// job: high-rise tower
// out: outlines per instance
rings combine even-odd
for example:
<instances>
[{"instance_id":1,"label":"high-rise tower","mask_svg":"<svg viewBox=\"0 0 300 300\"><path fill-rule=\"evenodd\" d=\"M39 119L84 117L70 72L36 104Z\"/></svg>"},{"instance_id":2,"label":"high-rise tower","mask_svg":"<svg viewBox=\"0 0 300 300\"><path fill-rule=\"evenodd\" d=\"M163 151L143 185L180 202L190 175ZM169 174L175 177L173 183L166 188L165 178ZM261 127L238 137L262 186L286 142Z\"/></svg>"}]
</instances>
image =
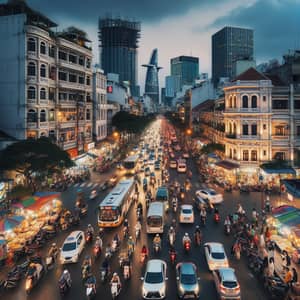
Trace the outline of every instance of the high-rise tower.
<instances>
[{"instance_id":1,"label":"high-rise tower","mask_svg":"<svg viewBox=\"0 0 300 300\"><path fill-rule=\"evenodd\" d=\"M153 100L155 104L159 104L159 89L158 72L161 68L162 67L158 67L158 50L154 49L151 56L149 63L150 64L145 64L141 66L148 68L147 69L145 85L145 94L149 96Z\"/></svg>"},{"instance_id":2,"label":"high-rise tower","mask_svg":"<svg viewBox=\"0 0 300 300\"><path fill-rule=\"evenodd\" d=\"M140 36L141 26L140 22L136 22L118 18L99 18L99 48L101 68L104 70L105 74L110 73L114 73L119 74L120 81L128 81L130 85L132 94L135 96L139 96L139 91L137 73L138 59L137 55L138 43Z\"/></svg>"},{"instance_id":3,"label":"high-rise tower","mask_svg":"<svg viewBox=\"0 0 300 300\"><path fill-rule=\"evenodd\" d=\"M234 70L233 66L236 61L241 60L253 60L254 45L253 38L253 30L249 29L234 27L230 27L226 26L212 36L212 77L215 85L216 85L221 77L227 77L231 80L234 76Z\"/></svg>"}]
</instances>

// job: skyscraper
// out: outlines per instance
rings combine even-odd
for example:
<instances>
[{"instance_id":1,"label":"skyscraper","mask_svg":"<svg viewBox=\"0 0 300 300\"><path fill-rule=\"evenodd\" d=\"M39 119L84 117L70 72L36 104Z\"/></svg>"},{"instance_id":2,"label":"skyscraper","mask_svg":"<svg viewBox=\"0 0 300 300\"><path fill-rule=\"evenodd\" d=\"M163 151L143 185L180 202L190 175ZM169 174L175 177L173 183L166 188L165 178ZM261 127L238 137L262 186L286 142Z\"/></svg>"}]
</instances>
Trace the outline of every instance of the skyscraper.
<instances>
[{"instance_id":1,"label":"skyscraper","mask_svg":"<svg viewBox=\"0 0 300 300\"><path fill-rule=\"evenodd\" d=\"M112 73L119 74L120 81L128 81L130 85L132 95L139 96L139 91L137 75L137 67L138 65L137 58L138 41L140 37L141 26L139 22L135 22L118 18L99 18L99 48L101 66L105 73L105 74Z\"/></svg>"},{"instance_id":2,"label":"skyscraper","mask_svg":"<svg viewBox=\"0 0 300 300\"><path fill-rule=\"evenodd\" d=\"M212 36L212 76L214 84L216 85L221 77L227 77L232 79L234 72L233 64L238 60L253 60L254 45L253 38L253 30L249 29L233 27L228 27L226 26Z\"/></svg>"},{"instance_id":3,"label":"skyscraper","mask_svg":"<svg viewBox=\"0 0 300 300\"><path fill-rule=\"evenodd\" d=\"M171 66L171 76L179 76L180 80L180 88L184 85L193 85L195 80L199 75L199 60L197 57L187 56L180 56L178 57L173 58L170 60Z\"/></svg>"},{"instance_id":4,"label":"skyscraper","mask_svg":"<svg viewBox=\"0 0 300 300\"><path fill-rule=\"evenodd\" d=\"M145 64L141 66L148 68L147 69L145 85L145 94L149 96L154 102L154 103L159 104L159 89L158 72L161 68L162 67L158 67L158 50L154 49L151 56L149 63L150 64Z\"/></svg>"}]
</instances>

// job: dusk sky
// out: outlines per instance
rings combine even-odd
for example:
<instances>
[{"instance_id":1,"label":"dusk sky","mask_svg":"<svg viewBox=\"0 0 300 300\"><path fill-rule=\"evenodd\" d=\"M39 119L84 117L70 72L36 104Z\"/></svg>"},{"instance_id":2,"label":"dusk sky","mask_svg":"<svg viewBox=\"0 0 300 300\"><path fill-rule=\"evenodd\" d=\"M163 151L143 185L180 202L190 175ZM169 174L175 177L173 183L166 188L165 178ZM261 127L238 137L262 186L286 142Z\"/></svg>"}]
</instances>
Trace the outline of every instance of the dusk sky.
<instances>
[{"instance_id":1,"label":"dusk sky","mask_svg":"<svg viewBox=\"0 0 300 300\"><path fill-rule=\"evenodd\" d=\"M164 82L164 77L169 74L170 67L169 62L170 58L179 55L192 55L200 58L200 72L207 72L211 75L211 35L226 25L240 26L254 29L255 57L257 62L266 61L273 58L279 58L290 49L300 48L300 0L250 0L244 1L234 0L123 0L30 0L26 2L33 8L47 15L60 25L59 30L71 25L84 29L88 33L89 37L93 42L94 62L98 62L98 51L97 24L99 16L104 16L108 13L114 16L128 17L141 22L142 26L139 54L139 65L148 62L152 48L159 48L159 63L163 68L160 74L160 82ZM139 83L143 88L145 77L145 70L139 66Z\"/></svg>"}]
</instances>

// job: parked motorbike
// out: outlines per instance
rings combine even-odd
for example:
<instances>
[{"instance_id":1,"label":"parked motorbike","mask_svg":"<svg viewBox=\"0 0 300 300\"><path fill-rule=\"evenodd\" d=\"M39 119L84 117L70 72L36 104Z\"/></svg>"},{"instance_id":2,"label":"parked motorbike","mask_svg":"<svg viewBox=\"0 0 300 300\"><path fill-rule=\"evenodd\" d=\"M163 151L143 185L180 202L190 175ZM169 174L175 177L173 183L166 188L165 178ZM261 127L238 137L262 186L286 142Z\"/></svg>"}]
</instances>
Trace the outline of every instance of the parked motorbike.
<instances>
[{"instance_id":1,"label":"parked motorbike","mask_svg":"<svg viewBox=\"0 0 300 300\"><path fill-rule=\"evenodd\" d=\"M112 299L116 299L120 293L121 289L121 287L117 284L119 283L113 282L111 285L111 291Z\"/></svg>"}]
</instances>

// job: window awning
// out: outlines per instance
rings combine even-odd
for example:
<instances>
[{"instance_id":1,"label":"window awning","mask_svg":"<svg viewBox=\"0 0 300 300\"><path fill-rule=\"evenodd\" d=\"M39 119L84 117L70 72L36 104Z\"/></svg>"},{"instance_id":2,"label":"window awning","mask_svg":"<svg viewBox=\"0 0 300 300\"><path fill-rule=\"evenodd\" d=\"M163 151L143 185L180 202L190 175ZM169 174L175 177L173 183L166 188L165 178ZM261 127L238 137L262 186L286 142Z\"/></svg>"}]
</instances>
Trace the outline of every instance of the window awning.
<instances>
[{"instance_id":1,"label":"window awning","mask_svg":"<svg viewBox=\"0 0 300 300\"><path fill-rule=\"evenodd\" d=\"M286 168L276 169L266 168L262 168L265 173L270 174L294 174L295 176L296 172L293 168Z\"/></svg>"},{"instance_id":2,"label":"window awning","mask_svg":"<svg viewBox=\"0 0 300 300\"><path fill-rule=\"evenodd\" d=\"M229 170L231 170L239 168L239 164L231 162L226 160L222 160L222 161L215 163L215 165L223 168Z\"/></svg>"}]
</instances>

